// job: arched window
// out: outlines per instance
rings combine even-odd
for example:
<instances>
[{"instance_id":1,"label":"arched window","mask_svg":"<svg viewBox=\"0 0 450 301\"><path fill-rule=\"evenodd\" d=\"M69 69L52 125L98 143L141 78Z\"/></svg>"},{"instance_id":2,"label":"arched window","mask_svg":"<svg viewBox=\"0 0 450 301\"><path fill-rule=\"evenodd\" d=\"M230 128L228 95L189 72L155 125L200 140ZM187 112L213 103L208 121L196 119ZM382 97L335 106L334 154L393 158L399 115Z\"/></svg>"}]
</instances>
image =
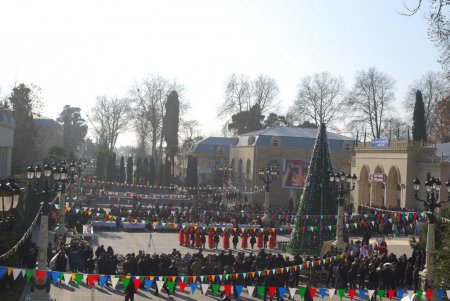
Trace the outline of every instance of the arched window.
<instances>
[{"instance_id":1,"label":"arched window","mask_svg":"<svg viewBox=\"0 0 450 301\"><path fill-rule=\"evenodd\" d=\"M251 167L251 163L250 159L247 159L246 168L246 174L248 180L250 176Z\"/></svg>"},{"instance_id":2,"label":"arched window","mask_svg":"<svg viewBox=\"0 0 450 301\"><path fill-rule=\"evenodd\" d=\"M242 159L239 159L238 168L238 177L241 178L243 171L243 163Z\"/></svg>"}]
</instances>

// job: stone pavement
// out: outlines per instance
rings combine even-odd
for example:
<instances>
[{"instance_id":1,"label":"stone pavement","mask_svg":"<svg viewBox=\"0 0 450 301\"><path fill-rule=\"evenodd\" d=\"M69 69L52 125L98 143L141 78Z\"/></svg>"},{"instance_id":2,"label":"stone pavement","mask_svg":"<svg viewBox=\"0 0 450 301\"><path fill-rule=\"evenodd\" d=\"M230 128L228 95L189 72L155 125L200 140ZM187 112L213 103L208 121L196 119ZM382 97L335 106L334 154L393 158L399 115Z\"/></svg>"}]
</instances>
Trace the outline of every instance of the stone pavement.
<instances>
[{"instance_id":1,"label":"stone pavement","mask_svg":"<svg viewBox=\"0 0 450 301\"><path fill-rule=\"evenodd\" d=\"M177 239L179 234L171 232L152 232L152 243L149 248L150 232L125 232L99 231L94 234L98 237L93 240L94 250L96 245L112 246L117 254L124 254L143 250L147 253L171 253L174 247L183 254L187 252L194 253L199 251L193 248L180 247ZM51 286L51 293L56 299L61 301L90 300L106 300L111 301L124 300L124 293L119 282L117 286L118 290L114 290L110 287L101 288L97 284L92 288L88 288L85 284L81 284L80 287L76 287L76 283L70 282L68 286L61 284ZM203 295L199 286L195 294L191 294L191 290L188 286L183 294L180 292L177 285L174 295L169 296L165 293L160 293L159 296L154 296L155 283L152 287L152 293L148 293L141 287L135 296L135 300L222 300L221 296L213 296L210 288L207 295ZM411 251L406 237L396 238L387 241L389 251L399 255L404 253L409 254ZM244 288L239 300L262 300L254 297L249 297L247 289ZM203 251L207 254L220 252L222 250L211 250L207 249ZM288 240L289 236L278 236L278 240ZM301 300L297 290L294 300ZM339 296L334 296L333 301L339 301ZM286 289L285 299L289 298L289 293ZM239 248L237 251L250 252L252 250L243 250ZM359 301L358 296L353 299ZM315 298L321 298L318 294ZM279 252L277 249L272 252ZM365 300L369 300L366 296ZM331 300L327 298L324 300ZM344 300L348 301L346 297Z\"/></svg>"}]
</instances>

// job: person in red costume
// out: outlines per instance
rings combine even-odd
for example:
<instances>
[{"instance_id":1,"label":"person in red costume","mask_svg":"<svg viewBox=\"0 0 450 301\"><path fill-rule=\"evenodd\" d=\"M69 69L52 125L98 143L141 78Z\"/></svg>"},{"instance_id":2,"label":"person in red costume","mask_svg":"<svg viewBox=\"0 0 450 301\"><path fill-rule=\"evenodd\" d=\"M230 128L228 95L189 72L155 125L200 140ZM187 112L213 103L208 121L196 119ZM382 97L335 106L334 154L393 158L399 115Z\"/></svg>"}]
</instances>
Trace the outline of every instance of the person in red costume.
<instances>
[{"instance_id":1,"label":"person in red costume","mask_svg":"<svg viewBox=\"0 0 450 301\"><path fill-rule=\"evenodd\" d=\"M213 239L214 235L212 230L210 230L208 234L208 246L210 249L214 248L214 243Z\"/></svg>"},{"instance_id":2,"label":"person in red costume","mask_svg":"<svg viewBox=\"0 0 450 301\"><path fill-rule=\"evenodd\" d=\"M257 246L259 249L263 248L263 244L264 234L263 232L258 230L259 231L257 235Z\"/></svg>"},{"instance_id":3,"label":"person in red costume","mask_svg":"<svg viewBox=\"0 0 450 301\"><path fill-rule=\"evenodd\" d=\"M270 249L274 249L276 245L276 236L275 232L271 232L273 233L270 233L269 243L269 247Z\"/></svg>"},{"instance_id":4,"label":"person in red costume","mask_svg":"<svg viewBox=\"0 0 450 301\"><path fill-rule=\"evenodd\" d=\"M226 230L223 235L223 248L225 249L229 249L230 247L230 243L229 234Z\"/></svg>"},{"instance_id":5,"label":"person in red costume","mask_svg":"<svg viewBox=\"0 0 450 301\"><path fill-rule=\"evenodd\" d=\"M190 234L188 229L184 229L184 234L185 238L184 239L185 247L190 247Z\"/></svg>"},{"instance_id":6,"label":"person in red costume","mask_svg":"<svg viewBox=\"0 0 450 301\"><path fill-rule=\"evenodd\" d=\"M242 234L242 236L241 245L242 249L247 249L248 247L248 233L244 231Z\"/></svg>"},{"instance_id":7,"label":"person in red costume","mask_svg":"<svg viewBox=\"0 0 450 301\"><path fill-rule=\"evenodd\" d=\"M180 246L184 246L184 232L182 228L180 228L179 236L178 238Z\"/></svg>"},{"instance_id":8,"label":"person in red costume","mask_svg":"<svg viewBox=\"0 0 450 301\"><path fill-rule=\"evenodd\" d=\"M201 248L201 243L200 232L198 229L195 233L195 247L197 248Z\"/></svg>"},{"instance_id":9,"label":"person in red costume","mask_svg":"<svg viewBox=\"0 0 450 301\"><path fill-rule=\"evenodd\" d=\"M379 252L380 255L384 255L383 254L387 255L388 253L387 245L385 239L383 238L379 245L380 246L375 247L375 250Z\"/></svg>"}]
</instances>

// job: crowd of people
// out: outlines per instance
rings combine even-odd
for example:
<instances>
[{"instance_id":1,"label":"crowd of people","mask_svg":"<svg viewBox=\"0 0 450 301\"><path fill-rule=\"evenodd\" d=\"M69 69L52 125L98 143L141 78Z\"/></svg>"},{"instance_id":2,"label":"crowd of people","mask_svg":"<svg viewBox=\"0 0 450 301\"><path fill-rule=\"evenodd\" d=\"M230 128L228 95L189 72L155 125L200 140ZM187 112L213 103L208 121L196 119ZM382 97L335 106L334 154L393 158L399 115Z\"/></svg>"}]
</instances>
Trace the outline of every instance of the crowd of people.
<instances>
[{"instance_id":1,"label":"crowd of people","mask_svg":"<svg viewBox=\"0 0 450 301\"><path fill-rule=\"evenodd\" d=\"M202 248L193 253L187 253L183 255L175 249L169 254L147 254L143 251L122 256L115 253L112 247L99 246L94 250L88 242L78 239L72 239L69 244L60 239L55 245L54 252L49 251L48 256L49 266L51 270L62 272L77 272L91 274L165 276L172 276L183 275L188 276L238 274L302 265L305 261L316 261L322 258L315 256L284 256L280 254L271 254L262 248L256 253L235 252L223 250L216 254L204 254ZM234 277L223 279L219 277L208 278L204 281L212 283L263 286L267 288L264 297L265 301L268 287L297 287L301 284L313 287L330 287L338 289L396 289L400 288L417 290L419 286L419 273L424 267L426 253L415 250L409 257L405 254L399 257L388 253L386 242L382 241L379 245L374 246L352 241L349 246L345 259L312 266L302 269L292 269L286 270L282 273L254 274L256 277ZM336 250L330 250L323 258L336 255ZM159 294L155 286L154 293ZM48 250L53 250L51 243ZM201 281L198 276L196 281ZM165 288L166 293L170 291Z\"/></svg>"}]
</instances>

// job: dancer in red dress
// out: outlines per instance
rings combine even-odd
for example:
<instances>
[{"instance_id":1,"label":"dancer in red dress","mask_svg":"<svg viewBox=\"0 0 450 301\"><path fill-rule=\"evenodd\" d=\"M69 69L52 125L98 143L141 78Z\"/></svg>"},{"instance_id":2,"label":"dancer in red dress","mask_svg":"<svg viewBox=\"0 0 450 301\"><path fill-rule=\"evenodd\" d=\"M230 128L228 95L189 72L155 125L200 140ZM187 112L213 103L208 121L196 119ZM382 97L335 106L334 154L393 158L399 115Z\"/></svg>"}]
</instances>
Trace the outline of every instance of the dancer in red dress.
<instances>
[{"instance_id":1,"label":"dancer in red dress","mask_svg":"<svg viewBox=\"0 0 450 301\"><path fill-rule=\"evenodd\" d=\"M195 247L197 248L201 248L202 244L201 243L200 232L198 229L195 234Z\"/></svg>"},{"instance_id":2,"label":"dancer in red dress","mask_svg":"<svg viewBox=\"0 0 450 301\"><path fill-rule=\"evenodd\" d=\"M263 232L258 230L259 231L257 235L257 246L259 249L263 248L263 244L264 234Z\"/></svg>"},{"instance_id":3,"label":"dancer in red dress","mask_svg":"<svg viewBox=\"0 0 450 301\"><path fill-rule=\"evenodd\" d=\"M184 232L182 228L180 228L179 236L178 238L180 246L183 246L184 244Z\"/></svg>"},{"instance_id":4,"label":"dancer in red dress","mask_svg":"<svg viewBox=\"0 0 450 301\"><path fill-rule=\"evenodd\" d=\"M210 249L214 248L214 243L213 239L214 235L212 230L210 230L208 234L208 246Z\"/></svg>"},{"instance_id":5,"label":"dancer in red dress","mask_svg":"<svg viewBox=\"0 0 450 301\"><path fill-rule=\"evenodd\" d=\"M229 249L230 247L229 233L226 230L223 235L223 248L225 249Z\"/></svg>"},{"instance_id":6,"label":"dancer in red dress","mask_svg":"<svg viewBox=\"0 0 450 301\"><path fill-rule=\"evenodd\" d=\"M248 234L247 232L243 232L242 235L241 245L242 249L247 249L248 247Z\"/></svg>"},{"instance_id":7,"label":"dancer in red dress","mask_svg":"<svg viewBox=\"0 0 450 301\"><path fill-rule=\"evenodd\" d=\"M188 229L184 229L184 246L186 247L190 247L190 234Z\"/></svg>"},{"instance_id":8,"label":"dancer in red dress","mask_svg":"<svg viewBox=\"0 0 450 301\"><path fill-rule=\"evenodd\" d=\"M277 233L273 232L270 234L269 243L269 247L270 249L274 249L276 245L276 234Z\"/></svg>"}]
</instances>

